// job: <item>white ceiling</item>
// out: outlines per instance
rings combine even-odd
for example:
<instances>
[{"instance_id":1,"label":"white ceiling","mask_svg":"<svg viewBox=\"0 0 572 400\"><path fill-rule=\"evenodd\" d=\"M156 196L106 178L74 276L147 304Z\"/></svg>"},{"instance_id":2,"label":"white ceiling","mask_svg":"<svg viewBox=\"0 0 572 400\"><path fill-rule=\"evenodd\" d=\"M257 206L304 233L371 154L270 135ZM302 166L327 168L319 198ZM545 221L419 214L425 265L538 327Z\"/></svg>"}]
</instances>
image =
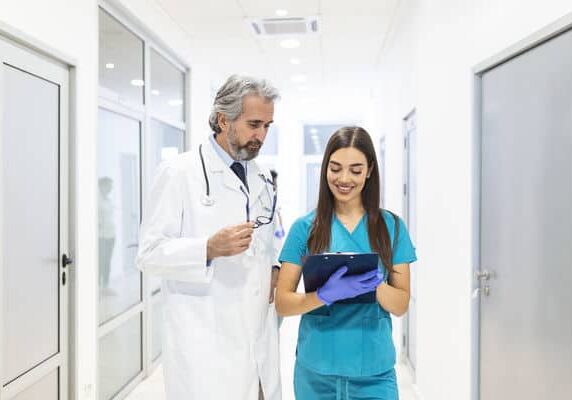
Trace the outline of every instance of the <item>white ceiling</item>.
<instances>
[{"instance_id":1,"label":"white ceiling","mask_svg":"<svg viewBox=\"0 0 572 400\"><path fill-rule=\"evenodd\" d=\"M332 120L354 116L359 119L359 113L366 105L370 97L372 81L376 79L376 67L384 40L396 11L398 0L164 0L154 0L189 35L191 46L190 53L194 63L204 64L223 77L233 73L243 73L267 78L281 90L283 101L299 104L303 110L318 108L309 105L323 105ZM319 34L272 37L256 37L248 22L248 18L277 18L276 9L284 9L288 11L287 17L302 17L317 16L319 20ZM280 40L291 37L300 40L301 46L295 49L284 49L279 46ZM307 77L306 83L293 83L290 77L301 74ZM294 57L301 60L300 65L292 65L289 60ZM323 119L329 116L318 116L314 119Z\"/></svg>"}]
</instances>

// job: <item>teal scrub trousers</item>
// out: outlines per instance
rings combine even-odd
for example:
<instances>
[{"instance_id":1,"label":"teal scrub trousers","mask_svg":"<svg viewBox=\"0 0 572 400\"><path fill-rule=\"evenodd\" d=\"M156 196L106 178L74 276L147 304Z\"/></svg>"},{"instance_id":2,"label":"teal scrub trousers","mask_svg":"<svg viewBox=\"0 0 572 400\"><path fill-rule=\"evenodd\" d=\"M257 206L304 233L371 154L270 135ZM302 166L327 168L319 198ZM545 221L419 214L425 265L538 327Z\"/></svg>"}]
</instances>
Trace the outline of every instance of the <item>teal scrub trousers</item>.
<instances>
[{"instance_id":1,"label":"teal scrub trousers","mask_svg":"<svg viewBox=\"0 0 572 400\"><path fill-rule=\"evenodd\" d=\"M294 376L294 388L296 400L399 400L395 370L395 368L381 374L363 377L348 377L333 375L323 375L310 370L304 367L297 362L295 367Z\"/></svg>"}]
</instances>

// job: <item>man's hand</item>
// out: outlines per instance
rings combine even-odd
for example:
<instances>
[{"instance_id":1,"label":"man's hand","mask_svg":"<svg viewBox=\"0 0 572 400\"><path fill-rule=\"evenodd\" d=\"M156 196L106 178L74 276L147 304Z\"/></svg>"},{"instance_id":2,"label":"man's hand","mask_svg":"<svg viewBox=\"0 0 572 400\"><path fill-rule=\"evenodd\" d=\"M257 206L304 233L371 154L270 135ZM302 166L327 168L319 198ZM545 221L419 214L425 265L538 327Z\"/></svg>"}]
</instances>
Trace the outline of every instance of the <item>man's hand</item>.
<instances>
[{"instance_id":1,"label":"man's hand","mask_svg":"<svg viewBox=\"0 0 572 400\"><path fill-rule=\"evenodd\" d=\"M220 230L208 239L207 244L207 260L211 260L217 257L224 256L232 256L244 252L249 246L252 240L253 228L253 222L247 222L238 225L226 227Z\"/></svg>"},{"instance_id":2,"label":"man's hand","mask_svg":"<svg viewBox=\"0 0 572 400\"><path fill-rule=\"evenodd\" d=\"M275 293L275 289L278 281L280 270L279 268L272 268L272 270L270 288L269 302L270 304L274 302Z\"/></svg>"}]
</instances>

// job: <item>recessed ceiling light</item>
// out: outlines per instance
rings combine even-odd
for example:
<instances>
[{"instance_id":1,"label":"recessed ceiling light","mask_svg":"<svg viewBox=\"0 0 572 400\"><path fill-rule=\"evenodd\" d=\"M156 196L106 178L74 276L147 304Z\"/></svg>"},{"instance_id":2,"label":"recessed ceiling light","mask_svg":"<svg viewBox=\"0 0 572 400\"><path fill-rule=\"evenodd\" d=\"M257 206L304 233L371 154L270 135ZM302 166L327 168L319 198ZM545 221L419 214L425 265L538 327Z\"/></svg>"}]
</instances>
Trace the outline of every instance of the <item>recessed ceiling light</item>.
<instances>
[{"instance_id":1,"label":"recessed ceiling light","mask_svg":"<svg viewBox=\"0 0 572 400\"><path fill-rule=\"evenodd\" d=\"M302 61L298 58L291 58L290 61L291 64L295 65L299 65L301 62Z\"/></svg>"},{"instance_id":2,"label":"recessed ceiling light","mask_svg":"<svg viewBox=\"0 0 572 400\"><path fill-rule=\"evenodd\" d=\"M134 86L140 87L144 86L144 81L140 79L135 79L131 81L131 84Z\"/></svg>"},{"instance_id":3,"label":"recessed ceiling light","mask_svg":"<svg viewBox=\"0 0 572 400\"><path fill-rule=\"evenodd\" d=\"M290 49L296 48L300 46L300 41L299 41L295 39L285 39L280 42L280 46L283 48Z\"/></svg>"},{"instance_id":4,"label":"recessed ceiling light","mask_svg":"<svg viewBox=\"0 0 572 400\"><path fill-rule=\"evenodd\" d=\"M150 91L152 92L151 93L154 95L159 95L160 93L160 91L155 89Z\"/></svg>"},{"instance_id":5,"label":"recessed ceiling light","mask_svg":"<svg viewBox=\"0 0 572 400\"><path fill-rule=\"evenodd\" d=\"M287 15L288 15L288 11L285 9L277 9L275 12L277 16L283 17Z\"/></svg>"},{"instance_id":6,"label":"recessed ceiling light","mask_svg":"<svg viewBox=\"0 0 572 400\"><path fill-rule=\"evenodd\" d=\"M299 75L295 75L291 76L290 80L294 83L303 83L307 81L307 76L302 74L297 74Z\"/></svg>"},{"instance_id":7,"label":"recessed ceiling light","mask_svg":"<svg viewBox=\"0 0 572 400\"><path fill-rule=\"evenodd\" d=\"M105 66L106 69L114 69L115 67L114 63L106 63Z\"/></svg>"},{"instance_id":8,"label":"recessed ceiling light","mask_svg":"<svg viewBox=\"0 0 572 400\"><path fill-rule=\"evenodd\" d=\"M183 101L180 99L172 99L174 100L169 100L168 103L171 106L179 106L183 104Z\"/></svg>"}]
</instances>

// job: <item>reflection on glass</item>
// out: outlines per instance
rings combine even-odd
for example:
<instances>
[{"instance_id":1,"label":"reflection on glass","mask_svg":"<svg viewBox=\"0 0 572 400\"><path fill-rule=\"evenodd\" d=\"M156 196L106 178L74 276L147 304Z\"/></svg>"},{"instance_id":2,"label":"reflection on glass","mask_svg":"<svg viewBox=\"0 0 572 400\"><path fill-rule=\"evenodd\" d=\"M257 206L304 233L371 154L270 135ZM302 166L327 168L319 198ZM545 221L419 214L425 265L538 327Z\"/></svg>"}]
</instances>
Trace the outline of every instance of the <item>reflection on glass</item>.
<instances>
[{"instance_id":1,"label":"reflection on glass","mask_svg":"<svg viewBox=\"0 0 572 400\"><path fill-rule=\"evenodd\" d=\"M151 171L151 176L155 176L159 164L167 159L184 151L184 131L171 126L155 119L151 119L150 129L153 140L153 145L150 173ZM156 293L160 288L160 279L151 275L149 278L149 286L152 293Z\"/></svg>"},{"instance_id":2,"label":"reflection on glass","mask_svg":"<svg viewBox=\"0 0 572 400\"><path fill-rule=\"evenodd\" d=\"M278 151L278 142L279 130L277 126L273 124L269 129L263 145L260 151L259 155L277 155Z\"/></svg>"},{"instance_id":3,"label":"reflection on glass","mask_svg":"<svg viewBox=\"0 0 572 400\"><path fill-rule=\"evenodd\" d=\"M178 154L184 151L184 131L162 122L155 119L151 119L151 135L153 139L153 159L151 162L152 170L151 172L153 177L155 175L156 169L162 161L166 160L173 156Z\"/></svg>"},{"instance_id":4,"label":"reflection on glass","mask_svg":"<svg viewBox=\"0 0 572 400\"><path fill-rule=\"evenodd\" d=\"M328 125L321 125L316 124L312 125L304 125L304 153L308 155L313 154L323 154L327 143L329 139L335 131L342 127L347 125L334 124Z\"/></svg>"},{"instance_id":5,"label":"reflection on glass","mask_svg":"<svg viewBox=\"0 0 572 400\"><path fill-rule=\"evenodd\" d=\"M306 165L306 175L307 179L306 188L306 210L310 211L316 208L319 193L320 179L320 175L321 163L310 163Z\"/></svg>"},{"instance_id":6,"label":"reflection on glass","mask_svg":"<svg viewBox=\"0 0 572 400\"><path fill-rule=\"evenodd\" d=\"M100 8L99 13L99 84L103 91L122 103L141 105L144 101L144 87L145 83L143 63L144 42L136 36L107 13Z\"/></svg>"},{"instance_id":7,"label":"reflection on glass","mask_svg":"<svg viewBox=\"0 0 572 400\"><path fill-rule=\"evenodd\" d=\"M162 322L163 312L163 303L162 296L159 292L159 294L153 296L152 303L153 304L152 311L152 317L153 321L152 326L151 351L151 358L154 360L160 356L162 348L162 330L163 326Z\"/></svg>"},{"instance_id":8,"label":"reflection on glass","mask_svg":"<svg viewBox=\"0 0 572 400\"><path fill-rule=\"evenodd\" d=\"M184 115L184 73L177 68L154 50L151 50L150 61L151 73L151 96L150 101L152 114L171 121L181 122L185 120Z\"/></svg>"},{"instance_id":9,"label":"reflection on glass","mask_svg":"<svg viewBox=\"0 0 572 400\"><path fill-rule=\"evenodd\" d=\"M114 290L110 288L109 281L111 260L115 243L115 226L113 212L113 204L110 196L113 186L113 181L110 177L106 176L98 179L99 194L98 203L99 261L99 286L101 291L109 295L116 294Z\"/></svg>"},{"instance_id":10,"label":"reflection on glass","mask_svg":"<svg viewBox=\"0 0 572 400\"><path fill-rule=\"evenodd\" d=\"M109 400L142 371L142 365L141 318L141 314L138 314L103 337L99 339L99 358L98 362L99 380L99 400Z\"/></svg>"},{"instance_id":11,"label":"reflection on glass","mask_svg":"<svg viewBox=\"0 0 572 400\"><path fill-rule=\"evenodd\" d=\"M135 259L137 251L140 216L140 181L139 177L140 149L140 122L105 110L99 110L98 158L98 184L99 188L98 201L99 272L100 294L99 320L101 324L141 301L140 273L135 264Z\"/></svg>"}]
</instances>

